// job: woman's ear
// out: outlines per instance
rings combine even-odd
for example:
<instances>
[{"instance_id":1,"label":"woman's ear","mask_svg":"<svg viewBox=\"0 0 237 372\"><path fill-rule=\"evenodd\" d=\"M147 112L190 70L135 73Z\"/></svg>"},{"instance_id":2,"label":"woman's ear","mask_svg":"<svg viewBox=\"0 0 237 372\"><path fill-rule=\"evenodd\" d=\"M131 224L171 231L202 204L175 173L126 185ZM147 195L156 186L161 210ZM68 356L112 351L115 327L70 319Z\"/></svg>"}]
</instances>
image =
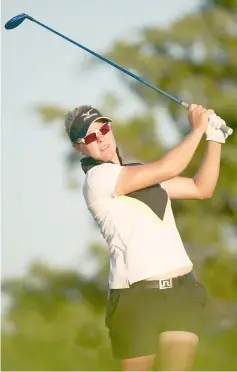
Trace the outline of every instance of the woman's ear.
<instances>
[{"instance_id":1,"label":"woman's ear","mask_svg":"<svg viewBox=\"0 0 237 372\"><path fill-rule=\"evenodd\" d=\"M84 148L83 144L74 143L76 144L72 144L72 145L76 151L77 151L82 155L87 155L87 154Z\"/></svg>"},{"instance_id":2,"label":"woman's ear","mask_svg":"<svg viewBox=\"0 0 237 372\"><path fill-rule=\"evenodd\" d=\"M74 143L72 145L75 150L81 153L82 151L81 152L81 148L80 144Z\"/></svg>"}]
</instances>

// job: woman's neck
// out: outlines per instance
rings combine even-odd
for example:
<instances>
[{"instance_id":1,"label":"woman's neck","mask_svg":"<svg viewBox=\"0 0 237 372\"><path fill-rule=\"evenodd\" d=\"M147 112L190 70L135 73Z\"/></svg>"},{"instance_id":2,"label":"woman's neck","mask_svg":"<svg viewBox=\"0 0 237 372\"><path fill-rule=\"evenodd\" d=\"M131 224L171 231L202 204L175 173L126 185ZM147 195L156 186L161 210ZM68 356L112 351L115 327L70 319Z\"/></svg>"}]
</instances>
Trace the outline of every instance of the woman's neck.
<instances>
[{"instance_id":1,"label":"woman's neck","mask_svg":"<svg viewBox=\"0 0 237 372\"><path fill-rule=\"evenodd\" d=\"M117 154L117 152L111 160L113 163L118 164L120 165L121 163L119 158Z\"/></svg>"}]
</instances>

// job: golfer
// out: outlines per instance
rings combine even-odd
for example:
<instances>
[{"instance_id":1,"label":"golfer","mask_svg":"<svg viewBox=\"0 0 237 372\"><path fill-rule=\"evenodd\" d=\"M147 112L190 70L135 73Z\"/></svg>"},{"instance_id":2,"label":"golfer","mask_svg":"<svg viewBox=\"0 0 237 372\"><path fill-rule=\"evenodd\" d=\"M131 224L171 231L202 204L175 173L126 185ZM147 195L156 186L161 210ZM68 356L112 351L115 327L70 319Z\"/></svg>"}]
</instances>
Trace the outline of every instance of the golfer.
<instances>
[{"instance_id":1,"label":"golfer","mask_svg":"<svg viewBox=\"0 0 237 372\"><path fill-rule=\"evenodd\" d=\"M85 156L81 161L82 167L86 175L83 187L83 192L86 204L108 245L110 262L109 285L109 292L106 315L106 324L108 328L114 357L120 360L122 371L143 370L152 370L156 355L161 370L187 370L191 368L199 341L199 335L206 298L206 290L195 279L193 273L193 265L185 249L181 238L177 229L171 206L171 199L206 199L212 196L218 180L221 152L221 144L225 142L226 136L221 131L208 126L208 117L214 112L199 105L191 105L189 110L190 132L180 143L161 158L148 164L123 164L112 130L112 119L104 116L96 109L89 106L81 106L66 114L65 119L66 130L74 148ZM202 164L193 178L188 178L180 176L190 162L204 134L207 140L206 150Z\"/></svg>"}]
</instances>

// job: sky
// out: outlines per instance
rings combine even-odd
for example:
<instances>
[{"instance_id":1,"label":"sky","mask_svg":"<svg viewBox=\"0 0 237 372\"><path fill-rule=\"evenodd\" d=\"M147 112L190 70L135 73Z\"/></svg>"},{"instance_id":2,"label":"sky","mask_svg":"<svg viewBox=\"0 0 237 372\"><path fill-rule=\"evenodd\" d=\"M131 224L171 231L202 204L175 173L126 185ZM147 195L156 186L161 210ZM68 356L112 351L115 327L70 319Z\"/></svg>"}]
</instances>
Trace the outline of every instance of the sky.
<instances>
[{"instance_id":1,"label":"sky","mask_svg":"<svg viewBox=\"0 0 237 372\"><path fill-rule=\"evenodd\" d=\"M92 267L91 262L85 262L86 247L91 240L99 237L92 226L92 218L87 210L80 190L69 190L66 183L67 179L65 160L70 144L61 135L63 128L63 121L52 126L45 126L36 113L35 107L42 104L57 105L66 111L82 104L90 104L98 107L101 103L101 86L104 92L113 90L122 100L127 113L139 109L139 104L121 83L119 72L107 65L88 72L85 67L88 56L85 52L32 22L26 21L17 29L9 31L4 29L4 24L12 17L20 13L26 13L72 39L98 52L108 49L117 39L137 38L137 30L145 26L167 27L171 22L189 12L195 11L201 2L197 0L149 0L121 0L117 2L106 0L1 0L1 75L2 79L1 100L1 132L2 224L1 228L2 258L2 278L20 276L24 274L32 261L40 260L54 267L69 267L86 270ZM78 178L83 182L83 173L78 169Z\"/></svg>"}]
</instances>

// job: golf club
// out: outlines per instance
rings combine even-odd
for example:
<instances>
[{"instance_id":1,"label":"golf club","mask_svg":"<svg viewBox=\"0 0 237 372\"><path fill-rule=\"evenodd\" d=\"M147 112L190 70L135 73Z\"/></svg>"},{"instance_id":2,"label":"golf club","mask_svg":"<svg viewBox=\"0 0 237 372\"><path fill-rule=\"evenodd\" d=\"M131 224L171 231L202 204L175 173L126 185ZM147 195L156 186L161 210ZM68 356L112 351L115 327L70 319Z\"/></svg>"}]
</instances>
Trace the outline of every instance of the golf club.
<instances>
[{"instance_id":1,"label":"golf club","mask_svg":"<svg viewBox=\"0 0 237 372\"><path fill-rule=\"evenodd\" d=\"M154 90L170 99L183 107L187 109L189 108L189 104L166 92L158 88L152 84L146 81L140 77L127 70L121 66L110 60L104 57L90 49L78 43L62 34L40 22L28 15L23 13L12 18L4 25L7 30L13 29L17 27L26 19L36 23L46 29L52 32L66 40L72 43L91 54L109 64L142 83ZM233 134L233 129L228 127L225 125L213 120L213 122L211 119L210 124L217 129L221 129L225 133L229 135Z\"/></svg>"}]
</instances>

